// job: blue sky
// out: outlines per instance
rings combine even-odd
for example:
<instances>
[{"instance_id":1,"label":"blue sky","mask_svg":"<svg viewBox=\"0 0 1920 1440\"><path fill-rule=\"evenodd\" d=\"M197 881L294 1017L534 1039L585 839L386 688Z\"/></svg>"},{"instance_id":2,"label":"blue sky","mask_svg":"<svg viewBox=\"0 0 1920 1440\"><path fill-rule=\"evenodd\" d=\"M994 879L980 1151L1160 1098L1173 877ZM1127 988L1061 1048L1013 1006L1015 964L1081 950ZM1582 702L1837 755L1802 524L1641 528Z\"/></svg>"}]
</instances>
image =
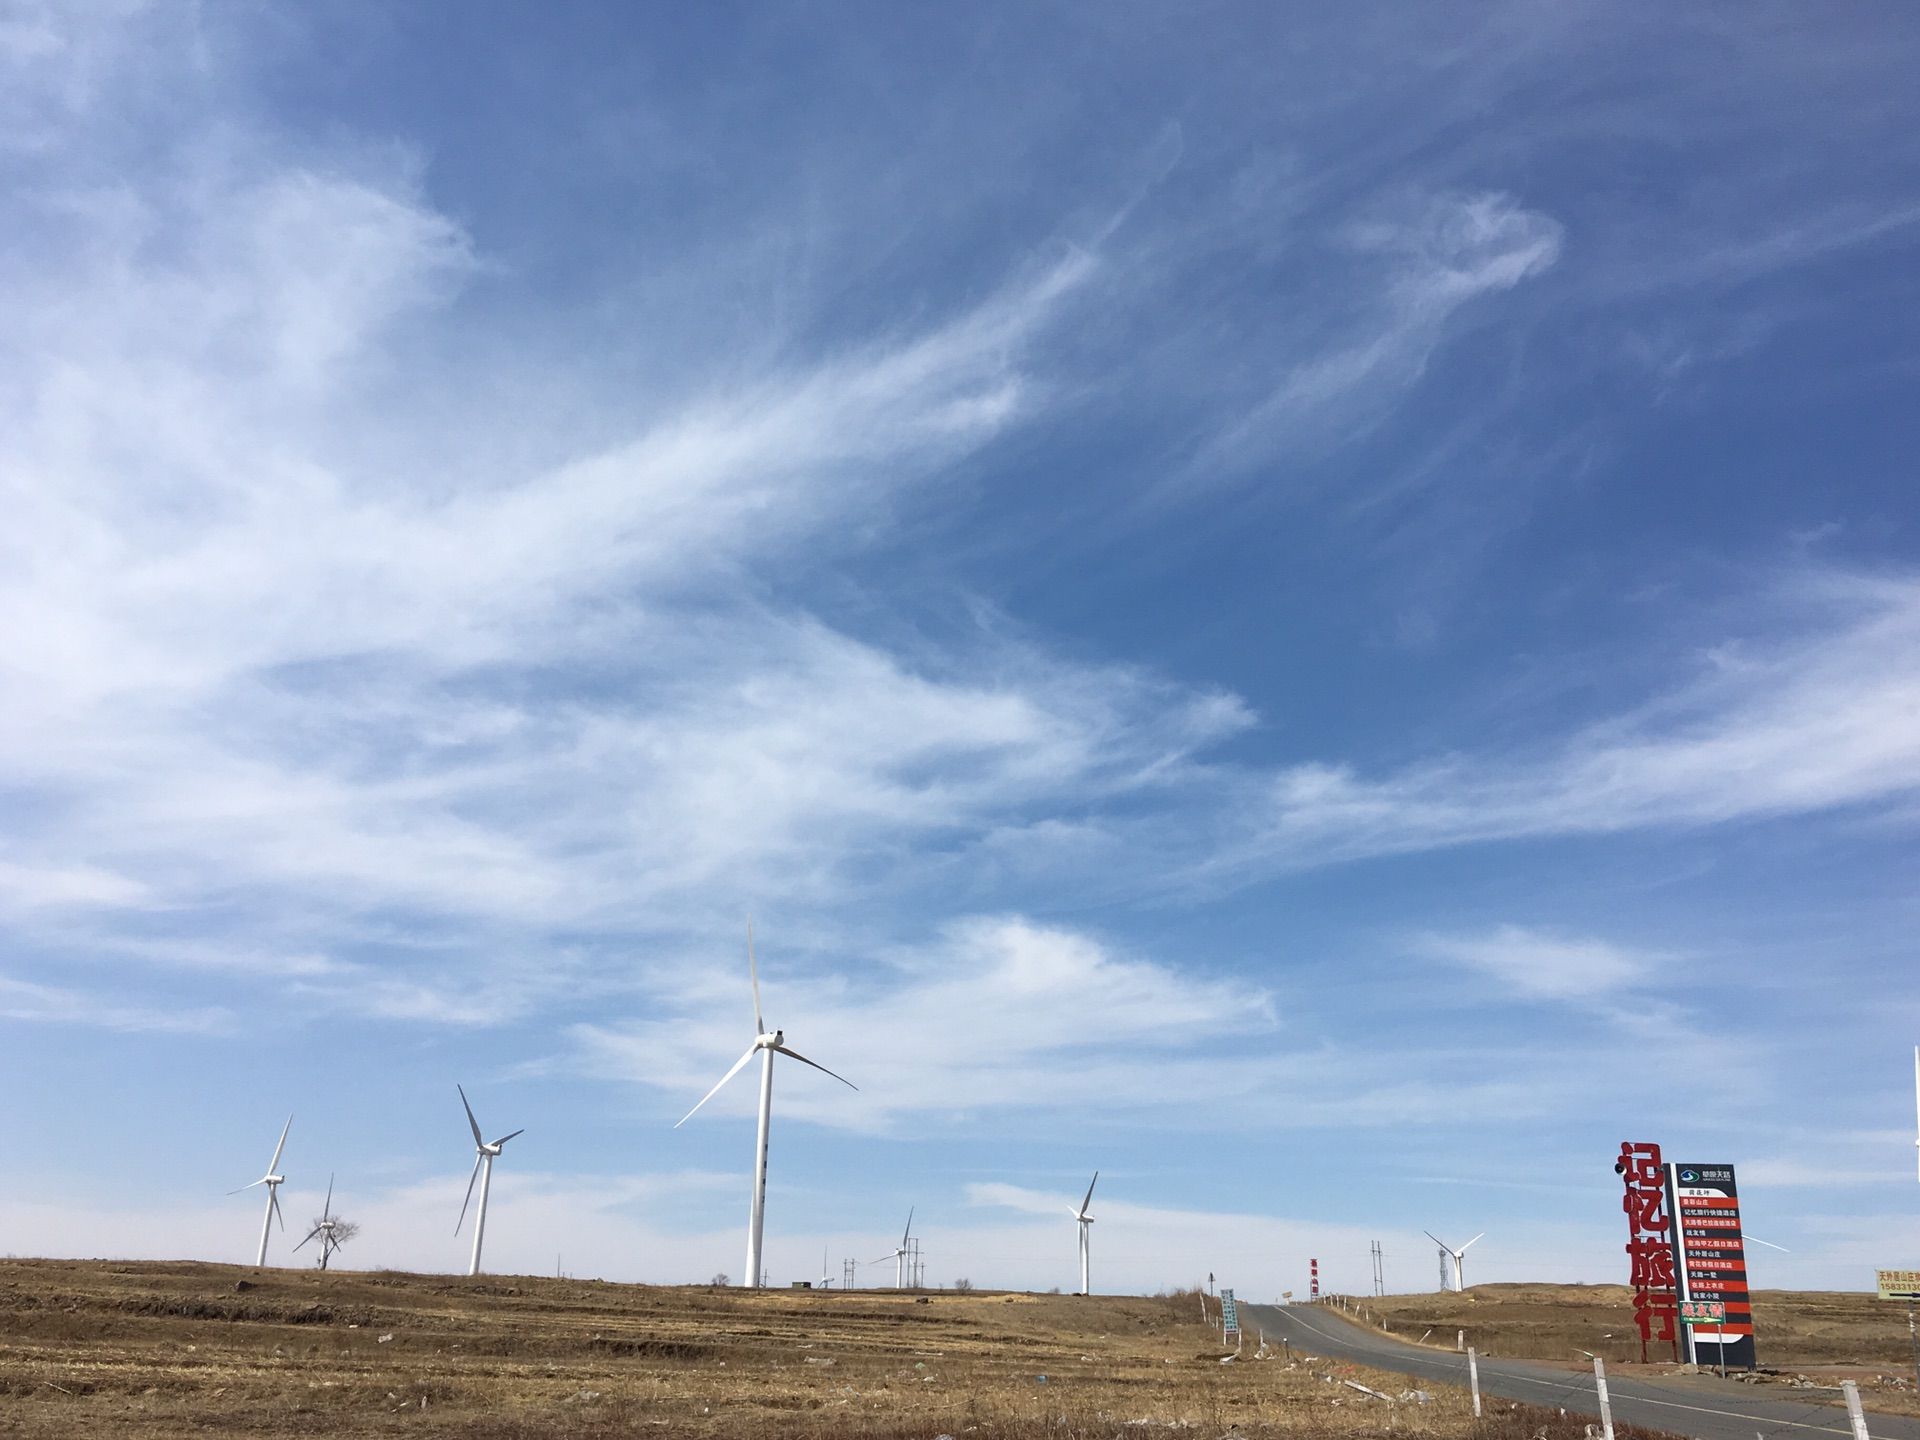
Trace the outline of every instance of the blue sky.
<instances>
[{"instance_id":1,"label":"blue sky","mask_svg":"<svg viewBox=\"0 0 1920 1440\"><path fill-rule=\"evenodd\" d=\"M1920 826L1920 543L1914 498L1920 18L1901 7L1494 5L1479 7L1070 6L320 7L21 4L0 18L0 684L0 1076L11 1114L0 1250L247 1259L255 1207L221 1193L257 1175L289 1110L288 1210L304 1216L334 1172L362 1264L450 1269L469 1153L456 1078L491 1131L527 1127L498 1167L491 1267L680 1281L741 1268L752 1087L670 1127L752 1038L742 930L756 920L769 1020L861 1092L792 1066L777 1084L768 1255L776 1282L885 1251L915 1205L933 1279L1070 1286L1073 1200L1097 1167L1095 1285L1155 1289L1213 1270L1256 1296L1296 1287L1316 1254L1330 1285L1364 1289L1377 1237L1395 1289L1433 1285L1431 1230L1476 1246L1469 1279L1622 1278L1614 1148L1625 1138L1740 1167L1761 1284L1853 1288L1920 1253L1913 1154L1915 832Z\"/></svg>"}]
</instances>

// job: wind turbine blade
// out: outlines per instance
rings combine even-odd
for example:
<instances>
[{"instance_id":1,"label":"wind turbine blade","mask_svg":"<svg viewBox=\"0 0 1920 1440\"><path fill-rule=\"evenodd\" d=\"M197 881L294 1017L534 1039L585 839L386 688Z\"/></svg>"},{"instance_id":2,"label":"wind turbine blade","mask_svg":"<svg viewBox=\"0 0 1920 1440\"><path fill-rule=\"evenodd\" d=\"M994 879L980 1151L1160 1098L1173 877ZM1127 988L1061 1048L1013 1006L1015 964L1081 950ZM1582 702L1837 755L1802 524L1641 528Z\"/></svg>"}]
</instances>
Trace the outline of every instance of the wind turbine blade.
<instances>
[{"instance_id":1,"label":"wind turbine blade","mask_svg":"<svg viewBox=\"0 0 1920 1440\"><path fill-rule=\"evenodd\" d=\"M1461 1247L1458 1253L1463 1254L1472 1244L1477 1243L1478 1239L1483 1238L1487 1232L1481 1232Z\"/></svg>"},{"instance_id":2,"label":"wind turbine blade","mask_svg":"<svg viewBox=\"0 0 1920 1440\"><path fill-rule=\"evenodd\" d=\"M462 1088L457 1082L456 1088L460 1095L470 1126L476 1146L478 1147L484 1144L480 1129Z\"/></svg>"},{"instance_id":3,"label":"wind turbine blade","mask_svg":"<svg viewBox=\"0 0 1920 1440\"><path fill-rule=\"evenodd\" d=\"M276 1173L278 1165L291 1124L293 1117L291 1113L284 1126L267 1170L268 1174Z\"/></svg>"},{"instance_id":4,"label":"wind turbine blade","mask_svg":"<svg viewBox=\"0 0 1920 1440\"><path fill-rule=\"evenodd\" d=\"M1097 1182L1099 1172L1096 1170L1080 1209L1083 1214L1090 1203L1091 1195Z\"/></svg>"},{"instance_id":5,"label":"wind turbine blade","mask_svg":"<svg viewBox=\"0 0 1920 1440\"><path fill-rule=\"evenodd\" d=\"M916 1207L911 1207L905 1228L903 1232L902 1249L905 1250L911 1231L911 1223L913 1216Z\"/></svg>"},{"instance_id":6,"label":"wind turbine blade","mask_svg":"<svg viewBox=\"0 0 1920 1440\"><path fill-rule=\"evenodd\" d=\"M1748 1233L1743 1237L1747 1240L1784 1253L1793 1253L1789 1249L1767 1241Z\"/></svg>"},{"instance_id":7,"label":"wind turbine blade","mask_svg":"<svg viewBox=\"0 0 1920 1440\"><path fill-rule=\"evenodd\" d=\"M747 1065L759 1048L757 1042L754 1046L750 1046L748 1050L707 1094L701 1098L673 1128L679 1128L741 1070Z\"/></svg>"},{"instance_id":8,"label":"wind turbine blade","mask_svg":"<svg viewBox=\"0 0 1920 1440\"><path fill-rule=\"evenodd\" d=\"M851 1088L857 1091L858 1087L843 1077L812 1060L783 1045L775 1047L779 1052L808 1065L825 1073Z\"/></svg>"},{"instance_id":9,"label":"wind turbine blade","mask_svg":"<svg viewBox=\"0 0 1920 1440\"><path fill-rule=\"evenodd\" d=\"M270 1201L271 1207L283 1233L285 1232L284 1216L278 1203L276 1187L270 1187Z\"/></svg>"},{"instance_id":10,"label":"wind turbine blade","mask_svg":"<svg viewBox=\"0 0 1920 1440\"><path fill-rule=\"evenodd\" d=\"M750 916L747 923L747 946L749 953L750 971L754 1008L756 1036L767 1033L762 1016L761 1002L757 976L757 962L754 949L752 920Z\"/></svg>"},{"instance_id":11,"label":"wind turbine blade","mask_svg":"<svg viewBox=\"0 0 1920 1440\"><path fill-rule=\"evenodd\" d=\"M329 1181L329 1185L325 1201L323 1204L323 1218L331 1218L330 1213L330 1206L331 1194L334 1184L334 1176L330 1174Z\"/></svg>"},{"instance_id":12,"label":"wind turbine blade","mask_svg":"<svg viewBox=\"0 0 1920 1440\"><path fill-rule=\"evenodd\" d=\"M516 1137L520 1134L524 1133L524 1128L510 1133L492 1142L494 1146L502 1146L508 1141Z\"/></svg>"},{"instance_id":13,"label":"wind turbine blade","mask_svg":"<svg viewBox=\"0 0 1920 1440\"><path fill-rule=\"evenodd\" d=\"M484 1159L484 1155L477 1155L473 1169L470 1175L469 1185L454 1232L457 1236L464 1221L464 1216L470 1203L474 1187Z\"/></svg>"},{"instance_id":14,"label":"wind turbine blade","mask_svg":"<svg viewBox=\"0 0 1920 1440\"><path fill-rule=\"evenodd\" d=\"M1430 1231L1422 1231L1428 1238L1434 1240L1442 1249L1447 1250L1449 1254L1453 1253L1451 1247L1445 1242L1441 1240Z\"/></svg>"},{"instance_id":15,"label":"wind turbine blade","mask_svg":"<svg viewBox=\"0 0 1920 1440\"><path fill-rule=\"evenodd\" d=\"M257 1180L235 1190L226 1192L229 1196L238 1194L255 1187L266 1182L263 1176L261 1179Z\"/></svg>"},{"instance_id":16,"label":"wind turbine blade","mask_svg":"<svg viewBox=\"0 0 1920 1440\"><path fill-rule=\"evenodd\" d=\"M322 1227L317 1225L292 1249L297 1252L318 1235L322 1233Z\"/></svg>"},{"instance_id":17,"label":"wind turbine blade","mask_svg":"<svg viewBox=\"0 0 1920 1440\"><path fill-rule=\"evenodd\" d=\"M900 1252L896 1251L887 1254L862 1263L871 1264L879 1264L889 1259L896 1259Z\"/></svg>"}]
</instances>

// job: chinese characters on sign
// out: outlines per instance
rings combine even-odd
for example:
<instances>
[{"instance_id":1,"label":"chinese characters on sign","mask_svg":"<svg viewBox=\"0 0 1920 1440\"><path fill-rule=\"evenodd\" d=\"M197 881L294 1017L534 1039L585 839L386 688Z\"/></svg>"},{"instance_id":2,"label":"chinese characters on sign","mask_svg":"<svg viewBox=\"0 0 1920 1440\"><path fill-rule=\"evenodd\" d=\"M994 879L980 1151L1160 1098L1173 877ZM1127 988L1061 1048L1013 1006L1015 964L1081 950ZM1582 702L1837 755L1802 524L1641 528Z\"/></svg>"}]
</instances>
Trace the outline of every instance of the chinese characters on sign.
<instances>
[{"instance_id":1,"label":"chinese characters on sign","mask_svg":"<svg viewBox=\"0 0 1920 1440\"><path fill-rule=\"evenodd\" d=\"M1726 1164L1670 1164L1665 1165L1670 1214L1676 1235L1674 1271L1681 1303L1705 1300L1722 1304L1723 1318L1713 1327L1689 1326L1686 1335L1687 1359L1694 1363L1752 1368L1755 1363L1754 1331L1734 1168Z\"/></svg>"},{"instance_id":2,"label":"chinese characters on sign","mask_svg":"<svg viewBox=\"0 0 1920 1440\"><path fill-rule=\"evenodd\" d=\"M1317 1258L1311 1258L1310 1263L1310 1297L1317 1297L1320 1293L1318 1262Z\"/></svg>"},{"instance_id":3,"label":"chinese characters on sign","mask_svg":"<svg viewBox=\"0 0 1920 1440\"><path fill-rule=\"evenodd\" d=\"M1892 1270L1882 1269L1876 1271L1878 1297L1882 1299L1905 1299L1911 1301L1920 1298L1920 1271L1910 1270Z\"/></svg>"},{"instance_id":4,"label":"chinese characters on sign","mask_svg":"<svg viewBox=\"0 0 1920 1440\"><path fill-rule=\"evenodd\" d=\"M1678 1357L1678 1337L1675 1326L1677 1295L1671 1220L1660 1149L1656 1144L1623 1142L1615 1169L1624 1179L1623 1207L1629 1222L1629 1242L1625 1248L1631 1259L1631 1286L1634 1292L1635 1320L1641 1336L1643 1362L1647 1357L1648 1341L1655 1339L1672 1344Z\"/></svg>"},{"instance_id":5,"label":"chinese characters on sign","mask_svg":"<svg viewBox=\"0 0 1920 1440\"><path fill-rule=\"evenodd\" d=\"M1222 1288L1220 1292L1223 1333L1230 1337L1237 1335L1240 1329L1237 1316L1237 1305L1232 1288Z\"/></svg>"},{"instance_id":6,"label":"chinese characters on sign","mask_svg":"<svg viewBox=\"0 0 1920 1440\"><path fill-rule=\"evenodd\" d=\"M1686 1300L1680 1303L1680 1316L1682 1323L1689 1326L1705 1324L1721 1325L1725 1318L1725 1307L1722 1301Z\"/></svg>"}]
</instances>

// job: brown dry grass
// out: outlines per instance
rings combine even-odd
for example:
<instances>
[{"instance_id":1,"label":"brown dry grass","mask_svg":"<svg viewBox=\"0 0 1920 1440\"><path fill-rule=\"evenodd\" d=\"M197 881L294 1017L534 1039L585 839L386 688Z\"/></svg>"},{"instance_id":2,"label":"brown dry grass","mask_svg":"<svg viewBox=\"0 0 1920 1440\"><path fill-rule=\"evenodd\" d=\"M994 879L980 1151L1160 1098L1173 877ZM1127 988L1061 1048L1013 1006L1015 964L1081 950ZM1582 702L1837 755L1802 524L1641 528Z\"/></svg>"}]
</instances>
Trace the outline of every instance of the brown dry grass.
<instances>
[{"instance_id":1,"label":"brown dry grass","mask_svg":"<svg viewBox=\"0 0 1920 1440\"><path fill-rule=\"evenodd\" d=\"M1280 1359L1223 1364L1190 1296L1154 1299L996 1294L799 1293L632 1286L544 1279L267 1270L193 1264L0 1261L0 1433L26 1437L324 1436L459 1435L498 1440L561 1436L914 1437L1048 1437L1190 1435L1476 1437L1579 1436L1581 1426L1515 1410L1474 1428L1461 1396L1440 1392L1432 1405L1384 1404ZM1406 1382L1349 1369L1342 1375L1395 1392Z\"/></svg>"}]
</instances>

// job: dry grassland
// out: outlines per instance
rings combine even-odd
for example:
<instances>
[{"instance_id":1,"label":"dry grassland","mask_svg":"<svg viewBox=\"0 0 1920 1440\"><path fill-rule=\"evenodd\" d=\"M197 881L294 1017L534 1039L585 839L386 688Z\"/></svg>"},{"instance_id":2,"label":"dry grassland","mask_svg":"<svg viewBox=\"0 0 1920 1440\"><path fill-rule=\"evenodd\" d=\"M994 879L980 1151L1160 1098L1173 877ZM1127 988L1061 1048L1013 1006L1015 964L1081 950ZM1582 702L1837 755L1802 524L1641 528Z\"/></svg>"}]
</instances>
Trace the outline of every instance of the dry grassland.
<instances>
[{"instance_id":1,"label":"dry grassland","mask_svg":"<svg viewBox=\"0 0 1920 1440\"><path fill-rule=\"evenodd\" d=\"M0 1261L0 1434L28 1437L323 1436L469 1436L484 1440L533 1440L537 1437L955 1437L964 1440L1129 1436L1351 1437L1380 1435L1511 1440L1580 1435L1581 1425L1516 1410L1474 1427L1461 1396L1439 1392L1431 1404L1382 1402L1279 1358L1226 1364L1191 1295L1153 1299L985 1293L801 1292L652 1287L542 1279L270 1270L192 1264ZM1339 1374L1397 1394L1406 1381L1344 1369Z\"/></svg>"}]
</instances>

